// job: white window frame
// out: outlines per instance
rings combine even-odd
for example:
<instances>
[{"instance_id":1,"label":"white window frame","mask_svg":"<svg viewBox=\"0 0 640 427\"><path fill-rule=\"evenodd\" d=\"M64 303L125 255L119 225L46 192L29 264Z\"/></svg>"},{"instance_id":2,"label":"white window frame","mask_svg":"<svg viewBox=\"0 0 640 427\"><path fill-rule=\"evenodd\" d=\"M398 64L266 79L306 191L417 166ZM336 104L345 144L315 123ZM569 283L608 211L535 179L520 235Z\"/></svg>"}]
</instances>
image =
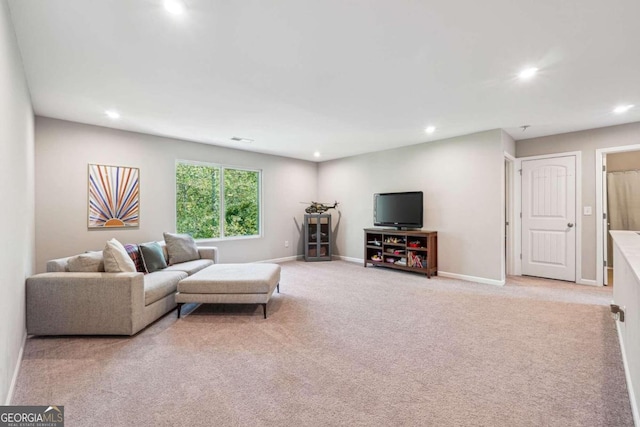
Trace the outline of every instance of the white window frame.
<instances>
[{"instance_id":1,"label":"white window frame","mask_svg":"<svg viewBox=\"0 0 640 427\"><path fill-rule=\"evenodd\" d=\"M176 174L178 165L181 164L219 168L220 172L220 188L218 189L220 200L220 216L219 220L220 228L220 237L198 238L195 242L207 242L254 239L263 238L263 192L262 177L263 173L262 169L258 169L214 163L189 160L177 159L175 163L174 172L174 225L177 231L177 183ZM224 231L225 212L224 193L224 172L226 169L253 172L258 172L258 222L258 234L243 236L225 236Z\"/></svg>"}]
</instances>

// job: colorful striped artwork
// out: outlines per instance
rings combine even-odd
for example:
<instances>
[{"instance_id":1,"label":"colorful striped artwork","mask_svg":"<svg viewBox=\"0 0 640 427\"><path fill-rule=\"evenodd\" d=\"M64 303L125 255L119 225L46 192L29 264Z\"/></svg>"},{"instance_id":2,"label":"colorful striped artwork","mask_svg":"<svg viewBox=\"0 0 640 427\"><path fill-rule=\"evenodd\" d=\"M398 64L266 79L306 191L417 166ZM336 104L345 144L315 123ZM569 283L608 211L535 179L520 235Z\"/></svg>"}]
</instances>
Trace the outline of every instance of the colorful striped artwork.
<instances>
[{"instance_id":1,"label":"colorful striped artwork","mask_svg":"<svg viewBox=\"0 0 640 427\"><path fill-rule=\"evenodd\" d=\"M88 228L123 227L139 227L139 168L89 164Z\"/></svg>"}]
</instances>

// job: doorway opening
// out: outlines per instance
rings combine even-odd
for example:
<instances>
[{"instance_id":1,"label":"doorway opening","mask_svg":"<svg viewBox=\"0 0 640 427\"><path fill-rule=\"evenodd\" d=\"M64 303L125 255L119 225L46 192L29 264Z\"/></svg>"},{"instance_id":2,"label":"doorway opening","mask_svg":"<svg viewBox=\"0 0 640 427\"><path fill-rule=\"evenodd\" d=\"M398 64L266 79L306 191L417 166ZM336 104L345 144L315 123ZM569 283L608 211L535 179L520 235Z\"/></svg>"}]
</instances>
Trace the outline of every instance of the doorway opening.
<instances>
[{"instance_id":1,"label":"doorway opening","mask_svg":"<svg viewBox=\"0 0 640 427\"><path fill-rule=\"evenodd\" d=\"M515 228L514 217L514 164L516 159L512 156L505 152L504 155L504 166L503 211L503 222L504 226L503 230L504 236L503 255L502 259L503 265L503 280L506 280L506 276L516 274L515 269L514 252L514 232Z\"/></svg>"},{"instance_id":2,"label":"doorway opening","mask_svg":"<svg viewBox=\"0 0 640 427\"><path fill-rule=\"evenodd\" d=\"M635 145L596 150L596 157L597 195L597 261L599 266L596 279L598 284L612 287L614 280L613 245L609 230L616 230L640 231L640 167L640 145Z\"/></svg>"}]
</instances>

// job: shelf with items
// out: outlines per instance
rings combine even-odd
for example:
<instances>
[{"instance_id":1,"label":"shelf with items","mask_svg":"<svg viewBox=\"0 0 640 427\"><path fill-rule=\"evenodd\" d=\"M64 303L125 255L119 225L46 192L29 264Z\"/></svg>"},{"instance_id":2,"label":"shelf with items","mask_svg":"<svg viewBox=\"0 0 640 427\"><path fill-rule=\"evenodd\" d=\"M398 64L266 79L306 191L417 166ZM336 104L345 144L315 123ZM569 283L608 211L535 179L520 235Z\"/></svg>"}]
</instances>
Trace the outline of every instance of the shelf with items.
<instances>
[{"instance_id":1,"label":"shelf with items","mask_svg":"<svg viewBox=\"0 0 640 427\"><path fill-rule=\"evenodd\" d=\"M375 248L381 248L382 246L382 234L379 234L373 233L368 235L368 239L365 243L368 247Z\"/></svg>"},{"instance_id":2,"label":"shelf with items","mask_svg":"<svg viewBox=\"0 0 640 427\"><path fill-rule=\"evenodd\" d=\"M437 232L430 231L381 229L364 229L364 249L365 255L364 266L370 265L387 267L424 274L428 277L437 274Z\"/></svg>"},{"instance_id":3,"label":"shelf with items","mask_svg":"<svg viewBox=\"0 0 640 427\"><path fill-rule=\"evenodd\" d=\"M398 256L407 254L406 253L406 249L403 247L393 246L395 247L390 247L386 246L385 248L384 246L384 253L388 255L398 255Z\"/></svg>"},{"instance_id":4,"label":"shelf with items","mask_svg":"<svg viewBox=\"0 0 640 427\"><path fill-rule=\"evenodd\" d=\"M426 260L422 252L414 251L409 250L407 254L407 261L408 259L407 265L408 267L419 268L426 268Z\"/></svg>"},{"instance_id":5,"label":"shelf with items","mask_svg":"<svg viewBox=\"0 0 640 427\"><path fill-rule=\"evenodd\" d=\"M405 246L406 244L406 238L401 236L392 236L385 234L383 234L383 244L386 245L394 245Z\"/></svg>"}]
</instances>

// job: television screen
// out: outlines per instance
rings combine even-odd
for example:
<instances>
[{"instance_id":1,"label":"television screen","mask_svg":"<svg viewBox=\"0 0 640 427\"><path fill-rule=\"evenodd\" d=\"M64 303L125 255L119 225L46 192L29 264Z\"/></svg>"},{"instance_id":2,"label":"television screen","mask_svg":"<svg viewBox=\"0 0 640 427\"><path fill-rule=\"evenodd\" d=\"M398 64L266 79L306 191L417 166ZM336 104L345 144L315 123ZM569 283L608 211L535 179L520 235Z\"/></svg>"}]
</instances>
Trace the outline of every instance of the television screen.
<instances>
[{"instance_id":1,"label":"television screen","mask_svg":"<svg viewBox=\"0 0 640 427\"><path fill-rule=\"evenodd\" d=\"M413 192L391 193L379 193L374 195L374 226L391 226L399 228L422 228L423 224L423 192L418 191Z\"/></svg>"}]
</instances>

